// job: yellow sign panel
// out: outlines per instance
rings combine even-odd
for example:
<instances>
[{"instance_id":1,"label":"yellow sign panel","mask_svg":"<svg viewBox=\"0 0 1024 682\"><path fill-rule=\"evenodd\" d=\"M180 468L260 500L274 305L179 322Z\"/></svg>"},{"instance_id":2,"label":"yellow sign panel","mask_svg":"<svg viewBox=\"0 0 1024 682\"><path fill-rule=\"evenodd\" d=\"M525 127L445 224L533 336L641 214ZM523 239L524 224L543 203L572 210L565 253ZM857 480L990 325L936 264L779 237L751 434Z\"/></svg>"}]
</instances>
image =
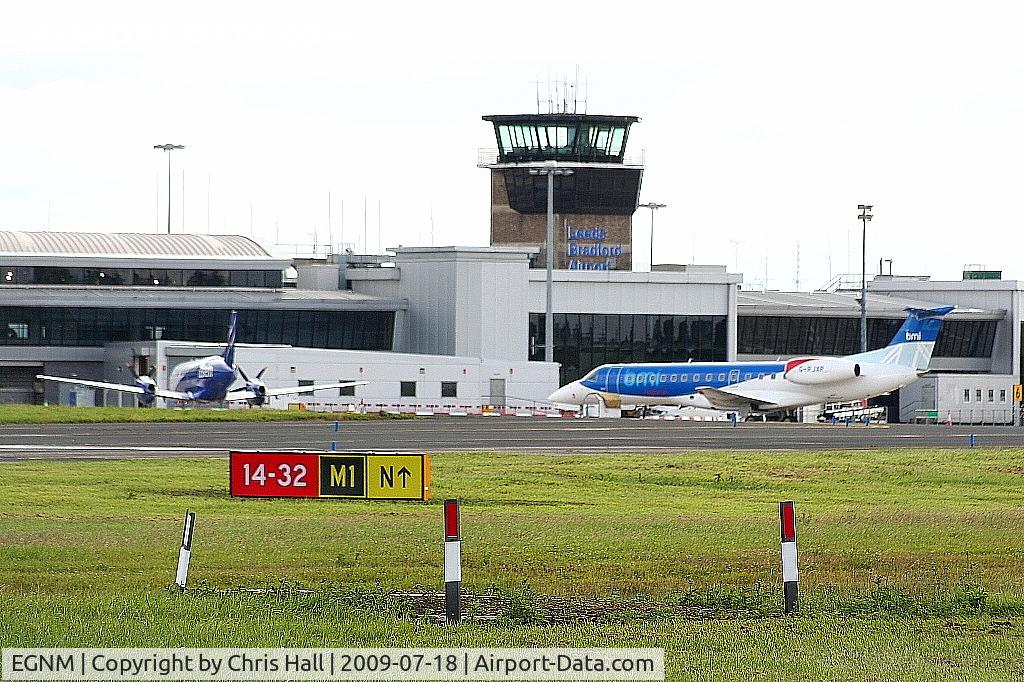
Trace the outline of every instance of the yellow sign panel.
<instances>
[{"instance_id":1,"label":"yellow sign panel","mask_svg":"<svg viewBox=\"0 0 1024 682\"><path fill-rule=\"evenodd\" d=\"M1015 384L1013 387L1013 401L1018 402L1024 401L1024 385L1020 384Z\"/></svg>"},{"instance_id":2,"label":"yellow sign panel","mask_svg":"<svg viewBox=\"0 0 1024 682\"><path fill-rule=\"evenodd\" d=\"M428 457L423 455L366 455L366 496L370 499L425 499L429 496Z\"/></svg>"}]
</instances>

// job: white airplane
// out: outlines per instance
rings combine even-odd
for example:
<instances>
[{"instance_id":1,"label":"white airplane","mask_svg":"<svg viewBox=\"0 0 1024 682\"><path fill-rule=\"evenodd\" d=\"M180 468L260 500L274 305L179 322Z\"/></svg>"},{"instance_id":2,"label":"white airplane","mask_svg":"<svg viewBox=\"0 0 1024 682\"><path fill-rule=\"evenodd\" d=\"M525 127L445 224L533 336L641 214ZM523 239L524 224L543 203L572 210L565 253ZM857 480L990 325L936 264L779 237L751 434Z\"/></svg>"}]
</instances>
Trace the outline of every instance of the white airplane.
<instances>
[{"instance_id":1,"label":"white airplane","mask_svg":"<svg viewBox=\"0 0 1024 682\"><path fill-rule=\"evenodd\" d=\"M246 402L252 406L263 406L270 397L307 393L325 389L333 389L367 384L367 381L354 381L296 387L267 388L261 378L265 369L260 371L254 379L250 379L241 368L234 364L235 344L237 332L237 311L231 311L226 348L222 354L209 356L180 364L173 369L168 381L173 390L159 388L152 377L145 375L137 376L133 385L103 382L45 375L37 375L38 379L136 394L141 405L150 405L158 398L184 402ZM240 377L245 383L245 387L237 390L229 390Z\"/></svg>"},{"instance_id":2,"label":"white airplane","mask_svg":"<svg viewBox=\"0 0 1024 682\"><path fill-rule=\"evenodd\" d=\"M583 378L563 386L548 397L552 403L578 407L598 397L607 404L692 406L746 414L772 412L821 403L868 399L906 386L927 370L943 318L953 306L930 309L907 308L909 316L887 347L839 358L807 357L775 362L652 363L601 365Z\"/></svg>"}]
</instances>

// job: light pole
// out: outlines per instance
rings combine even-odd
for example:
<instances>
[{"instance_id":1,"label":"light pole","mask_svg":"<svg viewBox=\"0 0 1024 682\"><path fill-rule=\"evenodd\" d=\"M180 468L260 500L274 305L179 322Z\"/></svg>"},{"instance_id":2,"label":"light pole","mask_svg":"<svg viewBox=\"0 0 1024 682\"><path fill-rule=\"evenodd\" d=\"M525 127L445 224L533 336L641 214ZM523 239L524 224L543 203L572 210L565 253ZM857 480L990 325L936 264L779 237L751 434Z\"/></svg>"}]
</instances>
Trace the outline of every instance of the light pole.
<instances>
[{"instance_id":1,"label":"light pole","mask_svg":"<svg viewBox=\"0 0 1024 682\"><path fill-rule=\"evenodd\" d=\"M666 204L651 202L642 204L638 204L638 208L647 208L651 210L651 222L650 245L650 268L653 273L653 251L654 229L654 222L655 210L666 207Z\"/></svg>"},{"instance_id":2,"label":"light pole","mask_svg":"<svg viewBox=\"0 0 1024 682\"><path fill-rule=\"evenodd\" d=\"M858 205L858 208L861 212L858 217L862 222L862 276L860 301L861 317L861 338L860 340L861 352L867 352L867 324L866 301L866 223L872 220L871 212L873 205Z\"/></svg>"},{"instance_id":3,"label":"light pole","mask_svg":"<svg viewBox=\"0 0 1024 682\"><path fill-rule=\"evenodd\" d=\"M529 175L547 175L547 218L546 241L546 294L545 317L545 362L553 362L553 278L554 256L554 175L572 175L574 170L566 168L558 168L555 162L551 161L546 163L544 168L534 168L529 170Z\"/></svg>"},{"instance_id":4,"label":"light pole","mask_svg":"<svg viewBox=\"0 0 1024 682\"><path fill-rule=\"evenodd\" d=\"M169 144L158 145L154 145L154 149L159 149L165 151L168 162L168 208L167 233L171 234L171 152L174 150L181 150L186 147L183 145L177 145L167 143Z\"/></svg>"}]
</instances>

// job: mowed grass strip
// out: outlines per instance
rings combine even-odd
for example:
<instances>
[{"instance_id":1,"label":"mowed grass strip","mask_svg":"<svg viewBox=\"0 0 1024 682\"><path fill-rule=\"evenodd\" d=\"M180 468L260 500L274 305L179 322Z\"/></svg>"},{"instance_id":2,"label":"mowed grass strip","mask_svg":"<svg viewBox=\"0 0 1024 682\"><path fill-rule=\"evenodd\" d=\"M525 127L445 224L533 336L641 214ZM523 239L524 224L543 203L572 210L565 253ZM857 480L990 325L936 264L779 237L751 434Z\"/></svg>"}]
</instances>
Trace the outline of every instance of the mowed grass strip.
<instances>
[{"instance_id":1,"label":"mowed grass strip","mask_svg":"<svg viewBox=\"0 0 1024 682\"><path fill-rule=\"evenodd\" d=\"M364 420L399 418L412 418L411 415L399 415L383 413L365 414L341 412L335 413L292 410L264 409L221 409L199 408L167 409L143 409L132 407L79 407L9 404L0 406L0 424L124 423L189 422L239 422Z\"/></svg>"},{"instance_id":2,"label":"mowed grass strip","mask_svg":"<svg viewBox=\"0 0 1024 682\"><path fill-rule=\"evenodd\" d=\"M645 595L665 599L697 590L775 584L779 579L778 500L797 501L802 588L806 595L873 594L883 585L931 599L964 585L976 586L997 603L1020 604L1024 593L1021 489L1020 450L979 450L750 453L694 452L675 455L556 456L479 453L434 456L431 503L232 499L228 494L226 460L174 460L12 463L0 465L5 504L0 510L0 588L10 595L160 589L172 581L183 512L189 507L197 513L191 580L226 588L292 583L396 590L442 584L440 501L451 496L463 501L464 583L467 590L526 588L541 594L588 597Z\"/></svg>"},{"instance_id":3,"label":"mowed grass strip","mask_svg":"<svg viewBox=\"0 0 1024 682\"><path fill-rule=\"evenodd\" d=\"M664 647L667 680L735 680L739 679L848 680L1010 680L1024 677L1024 640L1014 622L982 616L954 619L889 617L879 618L822 616L689 620L640 620L611 624L582 623L540 627L503 620L491 623L467 623L455 628L425 623L377 610L371 596L362 604L358 595L250 595L201 593L180 595L165 591L111 595L83 594L70 598L53 595L12 595L0 592L0 645L7 647L60 646L211 647Z\"/></svg>"}]
</instances>

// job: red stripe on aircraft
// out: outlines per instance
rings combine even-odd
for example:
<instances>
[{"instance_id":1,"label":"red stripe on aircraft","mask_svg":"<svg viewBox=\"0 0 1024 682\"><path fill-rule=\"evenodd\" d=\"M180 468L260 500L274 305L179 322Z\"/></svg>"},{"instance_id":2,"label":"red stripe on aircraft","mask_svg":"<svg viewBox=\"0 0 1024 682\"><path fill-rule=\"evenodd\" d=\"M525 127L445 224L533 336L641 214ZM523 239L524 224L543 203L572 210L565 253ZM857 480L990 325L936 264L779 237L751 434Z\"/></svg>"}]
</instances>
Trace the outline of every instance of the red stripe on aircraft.
<instances>
[{"instance_id":1,"label":"red stripe on aircraft","mask_svg":"<svg viewBox=\"0 0 1024 682\"><path fill-rule=\"evenodd\" d=\"M815 358L803 358L801 359L797 359L791 360L787 362L784 369L784 373L787 373L796 367L807 362L817 359Z\"/></svg>"}]
</instances>

